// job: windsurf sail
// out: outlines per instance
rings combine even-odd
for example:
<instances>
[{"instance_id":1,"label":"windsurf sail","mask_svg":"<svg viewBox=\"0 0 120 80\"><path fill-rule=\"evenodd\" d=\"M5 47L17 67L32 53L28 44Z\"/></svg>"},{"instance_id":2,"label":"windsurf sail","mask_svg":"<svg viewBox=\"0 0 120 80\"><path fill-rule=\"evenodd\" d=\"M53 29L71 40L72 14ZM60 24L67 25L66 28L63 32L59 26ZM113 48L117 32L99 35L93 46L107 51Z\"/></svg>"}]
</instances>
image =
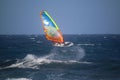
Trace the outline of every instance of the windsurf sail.
<instances>
[{"instance_id":1,"label":"windsurf sail","mask_svg":"<svg viewBox=\"0 0 120 80\"><path fill-rule=\"evenodd\" d=\"M55 22L51 17L46 11L41 11L40 14L40 16L42 23L43 28L47 39L55 43L63 43L64 41L62 34L59 28Z\"/></svg>"}]
</instances>

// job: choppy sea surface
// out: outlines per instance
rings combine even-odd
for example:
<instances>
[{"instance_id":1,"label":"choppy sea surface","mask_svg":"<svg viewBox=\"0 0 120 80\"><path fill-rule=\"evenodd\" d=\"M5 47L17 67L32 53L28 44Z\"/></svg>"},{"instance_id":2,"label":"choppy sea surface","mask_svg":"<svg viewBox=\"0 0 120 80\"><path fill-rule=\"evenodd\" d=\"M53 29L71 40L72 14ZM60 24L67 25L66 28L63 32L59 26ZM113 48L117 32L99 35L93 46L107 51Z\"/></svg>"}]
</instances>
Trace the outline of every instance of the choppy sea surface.
<instances>
[{"instance_id":1,"label":"choppy sea surface","mask_svg":"<svg viewBox=\"0 0 120 80\"><path fill-rule=\"evenodd\" d=\"M95 34L97 35L64 35L65 41L69 41L74 43L74 46L70 47L54 47L50 41L47 41L44 35L0 35L0 80L120 80L120 35L99 35Z\"/></svg>"}]
</instances>

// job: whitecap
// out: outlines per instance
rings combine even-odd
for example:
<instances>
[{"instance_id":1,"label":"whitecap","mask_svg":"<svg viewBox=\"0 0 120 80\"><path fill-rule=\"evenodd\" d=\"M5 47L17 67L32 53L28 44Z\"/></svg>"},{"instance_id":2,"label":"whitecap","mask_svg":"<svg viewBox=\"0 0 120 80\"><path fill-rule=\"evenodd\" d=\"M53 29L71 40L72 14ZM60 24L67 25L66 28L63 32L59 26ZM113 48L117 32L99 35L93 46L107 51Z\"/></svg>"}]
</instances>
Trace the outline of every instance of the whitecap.
<instances>
[{"instance_id":1,"label":"whitecap","mask_svg":"<svg viewBox=\"0 0 120 80\"><path fill-rule=\"evenodd\" d=\"M79 46L83 45L84 46L94 46L96 44L76 44Z\"/></svg>"},{"instance_id":2,"label":"whitecap","mask_svg":"<svg viewBox=\"0 0 120 80\"><path fill-rule=\"evenodd\" d=\"M8 78L5 80L31 80L33 79L25 78Z\"/></svg>"},{"instance_id":3,"label":"whitecap","mask_svg":"<svg viewBox=\"0 0 120 80\"><path fill-rule=\"evenodd\" d=\"M29 39L33 40L36 38L32 37Z\"/></svg>"}]
</instances>

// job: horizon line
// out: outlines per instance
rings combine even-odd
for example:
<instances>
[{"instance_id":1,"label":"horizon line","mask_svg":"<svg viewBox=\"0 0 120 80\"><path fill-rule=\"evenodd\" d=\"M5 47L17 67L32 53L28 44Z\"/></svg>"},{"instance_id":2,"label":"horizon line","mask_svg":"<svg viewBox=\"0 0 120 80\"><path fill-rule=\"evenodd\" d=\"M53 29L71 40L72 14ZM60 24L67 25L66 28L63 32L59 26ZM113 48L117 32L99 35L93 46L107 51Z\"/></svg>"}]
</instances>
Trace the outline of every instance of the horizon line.
<instances>
[{"instance_id":1,"label":"horizon line","mask_svg":"<svg viewBox=\"0 0 120 80\"><path fill-rule=\"evenodd\" d=\"M120 34L112 33L104 33L106 34L99 33L93 34L95 33L91 33L89 34L62 34L65 35L120 35ZM46 35L44 34L0 34L1 35Z\"/></svg>"}]
</instances>

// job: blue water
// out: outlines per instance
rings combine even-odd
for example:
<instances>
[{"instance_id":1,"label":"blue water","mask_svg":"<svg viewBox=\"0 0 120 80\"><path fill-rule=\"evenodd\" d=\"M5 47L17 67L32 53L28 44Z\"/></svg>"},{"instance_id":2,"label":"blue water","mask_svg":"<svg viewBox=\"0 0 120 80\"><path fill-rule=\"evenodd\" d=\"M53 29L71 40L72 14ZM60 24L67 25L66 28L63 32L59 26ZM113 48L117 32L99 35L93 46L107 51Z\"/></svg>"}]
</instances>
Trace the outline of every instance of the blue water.
<instances>
[{"instance_id":1,"label":"blue water","mask_svg":"<svg viewBox=\"0 0 120 80\"><path fill-rule=\"evenodd\" d=\"M51 42L47 41L44 36L45 35L0 35L0 80L120 80L120 35L64 35L65 41L69 41L74 43L74 46L70 47L54 47Z\"/></svg>"}]
</instances>

